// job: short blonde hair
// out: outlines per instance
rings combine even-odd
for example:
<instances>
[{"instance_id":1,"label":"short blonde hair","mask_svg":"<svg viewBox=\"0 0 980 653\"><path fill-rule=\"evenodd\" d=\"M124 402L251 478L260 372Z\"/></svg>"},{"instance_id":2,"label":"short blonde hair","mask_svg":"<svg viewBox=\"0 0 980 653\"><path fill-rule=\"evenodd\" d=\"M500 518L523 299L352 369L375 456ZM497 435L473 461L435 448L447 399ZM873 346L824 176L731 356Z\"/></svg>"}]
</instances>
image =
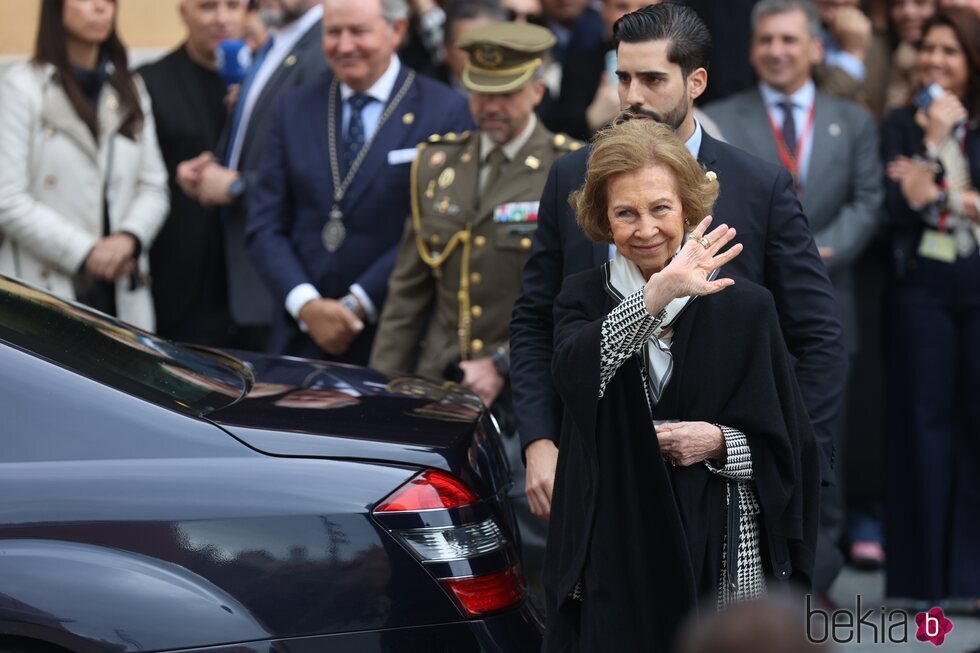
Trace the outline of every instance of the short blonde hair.
<instances>
[{"instance_id":1,"label":"short blonde hair","mask_svg":"<svg viewBox=\"0 0 980 653\"><path fill-rule=\"evenodd\" d=\"M665 166L673 174L687 230L693 229L704 217L711 213L719 192L719 185L714 175L707 175L682 142L669 127L649 119L643 120L634 119L620 121L596 134L588 162L584 186L570 195L569 202L576 214L578 224L592 241L604 243L613 243L608 217L608 183L616 175L634 172L653 165Z\"/></svg>"}]
</instances>

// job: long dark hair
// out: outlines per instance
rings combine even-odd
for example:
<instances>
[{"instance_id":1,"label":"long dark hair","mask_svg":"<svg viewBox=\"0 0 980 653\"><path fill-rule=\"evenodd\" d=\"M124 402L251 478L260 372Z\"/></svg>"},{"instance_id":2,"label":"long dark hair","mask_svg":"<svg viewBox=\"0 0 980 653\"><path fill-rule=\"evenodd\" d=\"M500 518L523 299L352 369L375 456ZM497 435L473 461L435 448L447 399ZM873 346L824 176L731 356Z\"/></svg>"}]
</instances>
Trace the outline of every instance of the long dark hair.
<instances>
[{"instance_id":1,"label":"long dark hair","mask_svg":"<svg viewBox=\"0 0 980 653\"><path fill-rule=\"evenodd\" d=\"M76 113L96 136L99 130L97 114L81 89L68 58L66 42L68 37L63 21L64 0L42 0L38 30L33 62L51 64L56 68L59 79ZM113 65L108 80L119 94L120 108L125 117L119 132L134 141L142 128L144 118L133 74L129 71L127 49L118 36L115 21L107 39L100 47L100 60L103 56Z\"/></svg>"},{"instance_id":2,"label":"long dark hair","mask_svg":"<svg viewBox=\"0 0 980 653\"><path fill-rule=\"evenodd\" d=\"M965 105L971 119L976 119L980 114L980 19L972 9L961 7L949 7L938 11L923 27L923 38L933 27L944 26L952 29L960 46L963 50L969 69Z\"/></svg>"}]
</instances>

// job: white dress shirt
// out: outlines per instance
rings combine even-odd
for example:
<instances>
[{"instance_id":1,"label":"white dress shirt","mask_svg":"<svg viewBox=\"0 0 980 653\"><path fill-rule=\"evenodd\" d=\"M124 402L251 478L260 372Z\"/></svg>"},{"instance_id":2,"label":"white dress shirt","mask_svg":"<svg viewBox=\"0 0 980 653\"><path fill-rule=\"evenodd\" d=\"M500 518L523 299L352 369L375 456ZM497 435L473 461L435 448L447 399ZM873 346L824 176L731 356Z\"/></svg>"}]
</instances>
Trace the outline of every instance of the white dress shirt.
<instances>
[{"instance_id":1,"label":"white dress shirt","mask_svg":"<svg viewBox=\"0 0 980 653\"><path fill-rule=\"evenodd\" d=\"M397 55L392 55L388 68L382 75L364 94L371 97L374 101L365 105L361 112L361 117L364 128L366 142L372 138L376 130L384 109L394 91L394 87L401 69L401 63ZM350 120L351 110L349 100L356 92L345 84L341 83L340 90L342 105L342 125L343 133L346 134Z\"/></svg>"}]
</instances>

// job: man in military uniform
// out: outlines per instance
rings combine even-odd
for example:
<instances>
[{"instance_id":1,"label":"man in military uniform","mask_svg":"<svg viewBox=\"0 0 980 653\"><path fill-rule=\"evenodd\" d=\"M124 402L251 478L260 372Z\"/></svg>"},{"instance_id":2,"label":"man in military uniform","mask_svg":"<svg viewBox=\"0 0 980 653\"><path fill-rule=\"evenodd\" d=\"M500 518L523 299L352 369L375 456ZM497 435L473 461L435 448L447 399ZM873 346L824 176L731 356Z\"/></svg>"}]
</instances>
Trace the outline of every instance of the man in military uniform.
<instances>
[{"instance_id":1,"label":"man in military uniform","mask_svg":"<svg viewBox=\"0 0 980 653\"><path fill-rule=\"evenodd\" d=\"M543 66L555 39L548 30L529 24L493 23L465 32L456 44L469 54L461 81L470 92L470 107L479 131L434 137L419 147L411 173L412 217L404 232L369 365L388 373L409 372L431 377L457 380L475 392L500 417L514 470L522 469L519 440L508 428L509 323L513 304L520 292L521 271L528 256L536 226L538 202L553 160L582 145L563 135L552 135L536 118L533 111L544 95ZM522 525L527 568L540 568L546 524L530 515L523 491L523 474L517 472L514 491L518 512L529 517Z\"/></svg>"}]
</instances>

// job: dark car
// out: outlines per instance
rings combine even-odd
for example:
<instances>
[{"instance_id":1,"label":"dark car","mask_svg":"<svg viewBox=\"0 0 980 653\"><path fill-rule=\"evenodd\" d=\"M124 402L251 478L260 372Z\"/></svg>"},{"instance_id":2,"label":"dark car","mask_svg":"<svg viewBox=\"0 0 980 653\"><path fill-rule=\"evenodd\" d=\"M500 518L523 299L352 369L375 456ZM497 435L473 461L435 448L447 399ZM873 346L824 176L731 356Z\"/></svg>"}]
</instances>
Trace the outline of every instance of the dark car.
<instances>
[{"instance_id":1,"label":"dark car","mask_svg":"<svg viewBox=\"0 0 980 653\"><path fill-rule=\"evenodd\" d=\"M316 651L539 651L542 624L525 599L511 512L505 499L510 477L497 428L476 397L458 386L412 378L391 378L366 368L177 345L21 283L0 276L0 651Z\"/></svg>"}]
</instances>

